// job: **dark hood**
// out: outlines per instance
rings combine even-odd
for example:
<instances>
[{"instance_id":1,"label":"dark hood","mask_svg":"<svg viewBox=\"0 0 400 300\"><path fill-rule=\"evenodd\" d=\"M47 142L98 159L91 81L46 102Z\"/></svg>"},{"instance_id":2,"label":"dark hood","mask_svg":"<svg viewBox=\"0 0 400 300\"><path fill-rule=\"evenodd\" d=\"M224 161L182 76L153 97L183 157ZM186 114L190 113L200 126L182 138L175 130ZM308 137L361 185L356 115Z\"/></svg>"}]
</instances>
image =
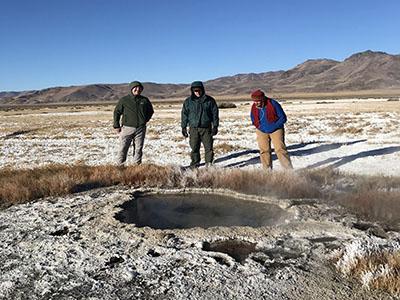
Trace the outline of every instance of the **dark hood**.
<instances>
[{"instance_id":1,"label":"dark hood","mask_svg":"<svg viewBox=\"0 0 400 300\"><path fill-rule=\"evenodd\" d=\"M203 98L205 95L205 89L203 83L200 81L194 81L191 85L191 95L192 99L196 99ZM196 97L196 96L193 91L194 88L200 88L202 89L202 93L201 97Z\"/></svg>"}]
</instances>

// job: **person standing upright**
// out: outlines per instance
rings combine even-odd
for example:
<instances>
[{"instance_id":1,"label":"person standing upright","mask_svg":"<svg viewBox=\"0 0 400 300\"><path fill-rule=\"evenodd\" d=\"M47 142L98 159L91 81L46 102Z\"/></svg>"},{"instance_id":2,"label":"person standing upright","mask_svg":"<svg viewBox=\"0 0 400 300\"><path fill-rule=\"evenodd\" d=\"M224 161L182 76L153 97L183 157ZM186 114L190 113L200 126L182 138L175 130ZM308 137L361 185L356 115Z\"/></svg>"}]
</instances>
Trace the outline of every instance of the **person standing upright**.
<instances>
[{"instance_id":1,"label":"person standing upright","mask_svg":"<svg viewBox=\"0 0 400 300\"><path fill-rule=\"evenodd\" d=\"M129 95L122 97L119 101L114 110L114 129L119 134L120 142L119 150L117 160L118 165L123 165L127 158L127 152L133 140L133 164L141 164L142 160L143 148L146 131L146 124L151 118L154 112L153 107L149 99L141 95L144 86L138 81L134 81L129 84L130 91ZM122 127L120 124L120 118L122 115Z\"/></svg>"},{"instance_id":2,"label":"person standing upright","mask_svg":"<svg viewBox=\"0 0 400 300\"><path fill-rule=\"evenodd\" d=\"M185 138L189 136L189 141L191 149L191 160L190 167L194 168L199 166L201 160L200 153L200 148L202 142L205 150L205 159L206 165L211 165L214 159L213 144L214 136L218 133L219 119L219 110L214 98L206 94L204 86L201 81L194 81L191 85L191 95L184 101L181 113L181 120L182 134ZM188 134L187 127L189 125L189 132Z\"/></svg>"},{"instance_id":3,"label":"person standing upright","mask_svg":"<svg viewBox=\"0 0 400 300\"><path fill-rule=\"evenodd\" d=\"M272 141L276 154L282 166L287 169L293 169L292 164L284 140L284 124L287 120L286 114L279 103L275 100L265 96L264 92L260 90L256 90L251 95L251 97L254 102L251 108L250 116L253 124L256 128L257 141L260 149L260 159L264 168L268 169L272 169L271 142Z\"/></svg>"}]
</instances>

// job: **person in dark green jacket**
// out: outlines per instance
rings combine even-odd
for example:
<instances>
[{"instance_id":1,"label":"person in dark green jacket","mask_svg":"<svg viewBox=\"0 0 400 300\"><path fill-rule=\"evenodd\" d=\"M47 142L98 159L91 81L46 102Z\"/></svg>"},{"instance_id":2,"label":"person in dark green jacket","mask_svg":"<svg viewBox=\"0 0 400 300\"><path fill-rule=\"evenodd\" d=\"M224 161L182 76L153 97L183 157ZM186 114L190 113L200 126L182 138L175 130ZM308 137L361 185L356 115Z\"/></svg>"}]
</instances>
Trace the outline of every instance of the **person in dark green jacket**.
<instances>
[{"instance_id":1,"label":"person in dark green jacket","mask_svg":"<svg viewBox=\"0 0 400 300\"><path fill-rule=\"evenodd\" d=\"M181 113L181 120L182 134L185 138L190 135L189 141L191 149L191 162L190 167L198 167L200 163L200 148L202 142L205 150L205 159L206 165L211 165L214 159L213 144L213 137L218 133L219 119L219 110L214 98L206 94L204 86L201 81L196 81L191 84L191 95L184 102ZM187 127L189 125L189 132L188 134Z\"/></svg>"},{"instance_id":2,"label":"person in dark green jacket","mask_svg":"<svg viewBox=\"0 0 400 300\"><path fill-rule=\"evenodd\" d=\"M146 124L151 118L154 112L152 105L149 99L141 95L144 86L138 81L134 81L129 84L130 90L130 94L121 98L115 108L114 113L114 123L113 127L120 137L120 146L117 161L118 165L123 165L126 160L128 150L133 140L133 164L140 164L142 160L143 148L146 130ZM120 120L122 115L122 125L121 127Z\"/></svg>"}]
</instances>

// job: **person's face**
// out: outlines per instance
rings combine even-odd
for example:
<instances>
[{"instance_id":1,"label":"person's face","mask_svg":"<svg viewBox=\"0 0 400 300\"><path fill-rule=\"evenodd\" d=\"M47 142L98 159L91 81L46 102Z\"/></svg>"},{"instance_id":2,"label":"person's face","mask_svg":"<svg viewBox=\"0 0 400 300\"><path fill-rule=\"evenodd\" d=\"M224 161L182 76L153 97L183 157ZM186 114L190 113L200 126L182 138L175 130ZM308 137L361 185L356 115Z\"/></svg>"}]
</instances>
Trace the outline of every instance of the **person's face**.
<instances>
[{"instance_id":1,"label":"person's face","mask_svg":"<svg viewBox=\"0 0 400 300\"><path fill-rule=\"evenodd\" d=\"M196 97L200 97L202 94L202 89L200 88L194 88L193 91Z\"/></svg>"},{"instance_id":2,"label":"person's face","mask_svg":"<svg viewBox=\"0 0 400 300\"><path fill-rule=\"evenodd\" d=\"M255 103L256 107L260 107L258 108L262 107L262 101L260 100L259 100L255 101Z\"/></svg>"},{"instance_id":3,"label":"person's face","mask_svg":"<svg viewBox=\"0 0 400 300\"><path fill-rule=\"evenodd\" d=\"M131 89L133 90L131 90L133 95L140 95L142 91L143 90L141 86L136 86Z\"/></svg>"}]
</instances>

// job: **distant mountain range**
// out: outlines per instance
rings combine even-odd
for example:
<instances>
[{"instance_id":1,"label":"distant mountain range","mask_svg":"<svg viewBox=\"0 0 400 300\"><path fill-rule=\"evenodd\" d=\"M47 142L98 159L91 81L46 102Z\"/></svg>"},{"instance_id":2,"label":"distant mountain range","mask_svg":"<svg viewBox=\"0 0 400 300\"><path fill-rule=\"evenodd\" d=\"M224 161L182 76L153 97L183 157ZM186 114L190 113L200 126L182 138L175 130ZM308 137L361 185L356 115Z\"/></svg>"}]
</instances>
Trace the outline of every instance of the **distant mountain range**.
<instances>
[{"instance_id":1,"label":"distant mountain range","mask_svg":"<svg viewBox=\"0 0 400 300\"><path fill-rule=\"evenodd\" d=\"M205 83L207 93L216 97L221 96L247 95L256 88L260 88L270 93L316 93L353 92L372 90L389 90L400 89L400 55L392 55L382 52L368 51L353 54L342 62L329 59L316 59L308 60L287 71L277 71L261 73L253 73L222 77L207 81ZM79 103L116 101L121 97L129 92L127 83L122 84L97 84L78 86L49 88L41 90L17 92L0 92L0 104L29 104L52 103ZM189 84L161 84L146 82L144 84L145 90L143 94L154 100L173 98L183 98L189 95Z\"/></svg>"}]
</instances>

